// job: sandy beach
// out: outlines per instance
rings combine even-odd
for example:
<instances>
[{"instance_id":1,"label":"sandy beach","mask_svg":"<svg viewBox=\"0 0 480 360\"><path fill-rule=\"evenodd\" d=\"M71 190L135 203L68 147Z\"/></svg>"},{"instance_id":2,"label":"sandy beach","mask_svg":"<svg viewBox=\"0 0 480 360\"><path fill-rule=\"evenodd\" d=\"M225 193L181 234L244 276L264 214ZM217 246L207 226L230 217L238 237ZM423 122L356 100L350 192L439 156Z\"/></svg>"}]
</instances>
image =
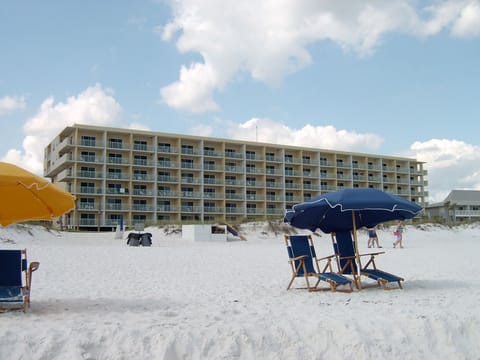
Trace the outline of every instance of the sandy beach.
<instances>
[{"instance_id":1,"label":"sandy beach","mask_svg":"<svg viewBox=\"0 0 480 360\"><path fill-rule=\"evenodd\" d=\"M85 233L49 231L35 226L14 226L0 229L0 248L27 248L29 261L40 261L40 269L33 274L31 306L28 312L9 312L0 314L0 359L314 359L474 359L480 359L480 314L478 310L480 295L479 265L477 258L480 247L479 224L452 228L436 225L407 226L404 235L404 249L392 249L393 237L390 228L380 229L378 233L384 254L377 258L377 266L405 278L403 290L386 291L377 287L349 293L313 292L302 290L286 290L291 274L282 232L273 232L267 223L252 223L240 227L247 241L197 242L183 240L178 232L156 228L146 229L153 234L153 247L131 247L126 245L126 237L117 240L114 233ZM318 257L332 254L331 238L326 234L314 234ZM359 236L361 252L367 252L367 232L361 229Z\"/></svg>"}]
</instances>

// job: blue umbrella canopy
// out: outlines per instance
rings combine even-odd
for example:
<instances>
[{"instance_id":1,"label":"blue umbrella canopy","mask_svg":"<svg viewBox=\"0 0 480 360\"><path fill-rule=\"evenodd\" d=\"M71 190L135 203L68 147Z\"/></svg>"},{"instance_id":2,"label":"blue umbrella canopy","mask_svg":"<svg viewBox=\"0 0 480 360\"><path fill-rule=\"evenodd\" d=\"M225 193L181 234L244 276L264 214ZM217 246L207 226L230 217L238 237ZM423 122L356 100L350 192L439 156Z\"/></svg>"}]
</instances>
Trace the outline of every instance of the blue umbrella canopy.
<instances>
[{"instance_id":1,"label":"blue umbrella canopy","mask_svg":"<svg viewBox=\"0 0 480 360\"><path fill-rule=\"evenodd\" d=\"M395 195L371 188L351 188L333 192L327 193L314 198L306 202L294 205L291 210L287 211L283 221L295 227L315 231L317 228L326 233L338 231L352 230L363 227L372 227L380 223L392 220L400 220L411 219L420 213L423 209L417 204Z\"/></svg>"}]
</instances>

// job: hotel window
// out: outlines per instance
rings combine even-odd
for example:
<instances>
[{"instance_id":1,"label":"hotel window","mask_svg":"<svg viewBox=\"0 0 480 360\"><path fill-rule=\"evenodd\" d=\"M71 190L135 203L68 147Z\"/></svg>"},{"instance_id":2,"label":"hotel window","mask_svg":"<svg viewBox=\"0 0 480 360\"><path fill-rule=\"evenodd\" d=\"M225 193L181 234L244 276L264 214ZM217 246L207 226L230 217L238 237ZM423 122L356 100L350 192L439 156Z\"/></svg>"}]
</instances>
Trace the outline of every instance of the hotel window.
<instances>
[{"instance_id":1,"label":"hotel window","mask_svg":"<svg viewBox=\"0 0 480 360\"><path fill-rule=\"evenodd\" d=\"M194 188L188 187L182 187L181 190L182 197L193 197L194 194L193 189Z\"/></svg>"},{"instance_id":2,"label":"hotel window","mask_svg":"<svg viewBox=\"0 0 480 360\"><path fill-rule=\"evenodd\" d=\"M108 154L108 163L119 164L123 163L122 162L122 155L117 153L112 153Z\"/></svg>"},{"instance_id":3,"label":"hotel window","mask_svg":"<svg viewBox=\"0 0 480 360\"><path fill-rule=\"evenodd\" d=\"M135 140L134 143L134 150L138 150L145 151L147 150L147 141L139 140Z\"/></svg>"},{"instance_id":4,"label":"hotel window","mask_svg":"<svg viewBox=\"0 0 480 360\"><path fill-rule=\"evenodd\" d=\"M146 195L147 190L146 185L134 185L133 188L133 194L136 195Z\"/></svg>"},{"instance_id":5,"label":"hotel window","mask_svg":"<svg viewBox=\"0 0 480 360\"><path fill-rule=\"evenodd\" d=\"M121 199L107 199L107 210L121 210L122 208L122 203Z\"/></svg>"},{"instance_id":6,"label":"hotel window","mask_svg":"<svg viewBox=\"0 0 480 360\"><path fill-rule=\"evenodd\" d=\"M256 158L256 154L255 151L248 151L247 149L246 154L246 159L250 159L254 160Z\"/></svg>"},{"instance_id":7,"label":"hotel window","mask_svg":"<svg viewBox=\"0 0 480 360\"><path fill-rule=\"evenodd\" d=\"M235 172L236 170L236 164L234 163L226 163L225 166L225 170L228 171Z\"/></svg>"},{"instance_id":8,"label":"hotel window","mask_svg":"<svg viewBox=\"0 0 480 360\"><path fill-rule=\"evenodd\" d=\"M135 155L134 158L134 163L135 165L139 165L146 166L147 164L147 157L142 155L143 156L137 155Z\"/></svg>"},{"instance_id":9,"label":"hotel window","mask_svg":"<svg viewBox=\"0 0 480 360\"><path fill-rule=\"evenodd\" d=\"M158 186L157 190L158 192L158 196L167 196L171 195L171 188L168 186Z\"/></svg>"},{"instance_id":10,"label":"hotel window","mask_svg":"<svg viewBox=\"0 0 480 360\"><path fill-rule=\"evenodd\" d=\"M83 193L95 193L95 184L93 183L85 182L81 182L80 187L80 192Z\"/></svg>"},{"instance_id":11,"label":"hotel window","mask_svg":"<svg viewBox=\"0 0 480 360\"><path fill-rule=\"evenodd\" d=\"M82 151L80 157L80 161L89 162L95 162L95 156L96 156L95 152L88 152Z\"/></svg>"},{"instance_id":12,"label":"hotel window","mask_svg":"<svg viewBox=\"0 0 480 360\"><path fill-rule=\"evenodd\" d=\"M210 156L214 156L215 154L215 149L212 147L204 147L204 155Z\"/></svg>"},{"instance_id":13,"label":"hotel window","mask_svg":"<svg viewBox=\"0 0 480 360\"><path fill-rule=\"evenodd\" d=\"M92 198L81 198L80 201L80 206L79 208L83 210L91 210L95 208L95 200Z\"/></svg>"},{"instance_id":14,"label":"hotel window","mask_svg":"<svg viewBox=\"0 0 480 360\"><path fill-rule=\"evenodd\" d=\"M225 149L225 156L228 157L235 157L235 153L236 153L235 149Z\"/></svg>"},{"instance_id":15,"label":"hotel window","mask_svg":"<svg viewBox=\"0 0 480 360\"><path fill-rule=\"evenodd\" d=\"M236 176L232 176L226 175L225 177L225 181L226 185L235 185L236 183Z\"/></svg>"},{"instance_id":16,"label":"hotel window","mask_svg":"<svg viewBox=\"0 0 480 360\"><path fill-rule=\"evenodd\" d=\"M183 145L181 146L182 152L182 154L194 154L194 150L192 145Z\"/></svg>"},{"instance_id":17,"label":"hotel window","mask_svg":"<svg viewBox=\"0 0 480 360\"><path fill-rule=\"evenodd\" d=\"M215 198L215 189L213 188L205 188L204 191L204 197L207 198Z\"/></svg>"},{"instance_id":18,"label":"hotel window","mask_svg":"<svg viewBox=\"0 0 480 360\"><path fill-rule=\"evenodd\" d=\"M184 168L193 168L194 166L194 161L190 159L182 159L181 162L181 167Z\"/></svg>"},{"instance_id":19,"label":"hotel window","mask_svg":"<svg viewBox=\"0 0 480 360\"><path fill-rule=\"evenodd\" d=\"M166 172L160 171L157 173L158 179L158 181L170 181L172 180L170 176L170 172Z\"/></svg>"},{"instance_id":20,"label":"hotel window","mask_svg":"<svg viewBox=\"0 0 480 360\"><path fill-rule=\"evenodd\" d=\"M122 172L121 169L117 168L109 168L107 177L110 179L121 179L122 175L121 176Z\"/></svg>"},{"instance_id":21,"label":"hotel window","mask_svg":"<svg viewBox=\"0 0 480 360\"><path fill-rule=\"evenodd\" d=\"M207 184L214 184L216 183L215 176L215 175L208 174L204 174L204 183Z\"/></svg>"},{"instance_id":22,"label":"hotel window","mask_svg":"<svg viewBox=\"0 0 480 360\"><path fill-rule=\"evenodd\" d=\"M108 140L108 147L111 148L122 149L122 145L123 143L122 139L114 138L112 138Z\"/></svg>"},{"instance_id":23,"label":"hotel window","mask_svg":"<svg viewBox=\"0 0 480 360\"><path fill-rule=\"evenodd\" d=\"M169 200L162 200L157 202L158 210L161 211L170 211L171 209L170 205L171 205Z\"/></svg>"},{"instance_id":24,"label":"hotel window","mask_svg":"<svg viewBox=\"0 0 480 360\"><path fill-rule=\"evenodd\" d=\"M145 170L134 170L133 175L133 179L136 180L147 180L147 171Z\"/></svg>"},{"instance_id":25,"label":"hotel window","mask_svg":"<svg viewBox=\"0 0 480 360\"><path fill-rule=\"evenodd\" d=\"M181 177L182 182L191 183L195 182L194 181L194 179L193 174L189 173L183 173L182 172Z\"/></svg>"},{"instance_id":26,"label":"hotel window","mask_svg":"<svg viewBox=\"0 0 480 360\"><path fill-rule=\"evenodd\" d=\"M167 153L171 153L171 144L167 143L158 143L158 151L161 152Z\"/></svg>"},{"instance_id":27,"label":"hotel window","mask_svg":"<svg viewBox=\"0 0 480 360\"><path fill-rule=\"evenodd\" d=\"M91 177L89 178L95 177L95 168L91 167L81 167L80 174L81 177Z\"/></svg>"},{"instance_id":28,"label":"hotel window","mask_svg":"<svg viewBox=\"0 0 480 360\"><path fill-rule=\"evenodd\" d=\"M205 160L204 163L204 170L215 170L215 161Z\"/></svg>"},{"instance_id":29,"label":"hotel window","mask_svg":"<svg viewBox=\"0 0 480 360\"><path fill-rule=\"evenodd\" d=\"M96 138L93 136L81 136L81 142L80 142L82 146L95 146L96 144Z\"/></svg>"}]
</instances>

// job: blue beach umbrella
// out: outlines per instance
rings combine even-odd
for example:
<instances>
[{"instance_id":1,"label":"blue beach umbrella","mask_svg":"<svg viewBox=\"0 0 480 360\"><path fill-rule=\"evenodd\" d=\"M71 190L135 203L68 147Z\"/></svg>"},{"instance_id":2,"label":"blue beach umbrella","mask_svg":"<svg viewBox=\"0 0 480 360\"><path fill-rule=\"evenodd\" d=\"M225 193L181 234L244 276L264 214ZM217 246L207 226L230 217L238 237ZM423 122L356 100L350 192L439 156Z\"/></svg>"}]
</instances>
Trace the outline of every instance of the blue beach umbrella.
<instances>
[{"instance_id":1,"label":"blue beach umbrella","mask_svg":"<svg viewBox=\"0 0 480 360\"><path fill-rule=\"evenodd\" d=\"M306 202L294 205L285 215L284 221L297 228L313 230L319 229L326 233L338 231L355 230L362 227L369 228L386 221L411 219L419 214L423 210L420 205L395 195L371 188L350 188L328 193L316 197Z\"/></svg>"}]
</instances>

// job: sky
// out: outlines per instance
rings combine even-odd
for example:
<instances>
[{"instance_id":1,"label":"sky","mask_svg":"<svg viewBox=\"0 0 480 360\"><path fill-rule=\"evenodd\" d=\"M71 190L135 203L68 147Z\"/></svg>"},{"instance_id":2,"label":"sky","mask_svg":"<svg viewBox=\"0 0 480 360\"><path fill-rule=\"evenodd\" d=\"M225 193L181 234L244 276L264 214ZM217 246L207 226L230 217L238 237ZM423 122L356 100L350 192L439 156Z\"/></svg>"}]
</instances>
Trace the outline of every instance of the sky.
<instances>
[{"instance_id":1,"label":"sky","mask_svg":"<svg viewBox=\"0 0 480 360\"><path fill-rule=\"evenodd\" d=\"M235 139L382 155L411 157L425 162L430 203L442 201L452 189L480 189L480 144L478 139L480 112L480 0L367 0L363 1L329 0L165 0L67 1L3 0L0 6L0 121L2 132L0 160L18 164L42 176L44 147L65 127L76 123Z\"/></svg>"}]
</instances>

